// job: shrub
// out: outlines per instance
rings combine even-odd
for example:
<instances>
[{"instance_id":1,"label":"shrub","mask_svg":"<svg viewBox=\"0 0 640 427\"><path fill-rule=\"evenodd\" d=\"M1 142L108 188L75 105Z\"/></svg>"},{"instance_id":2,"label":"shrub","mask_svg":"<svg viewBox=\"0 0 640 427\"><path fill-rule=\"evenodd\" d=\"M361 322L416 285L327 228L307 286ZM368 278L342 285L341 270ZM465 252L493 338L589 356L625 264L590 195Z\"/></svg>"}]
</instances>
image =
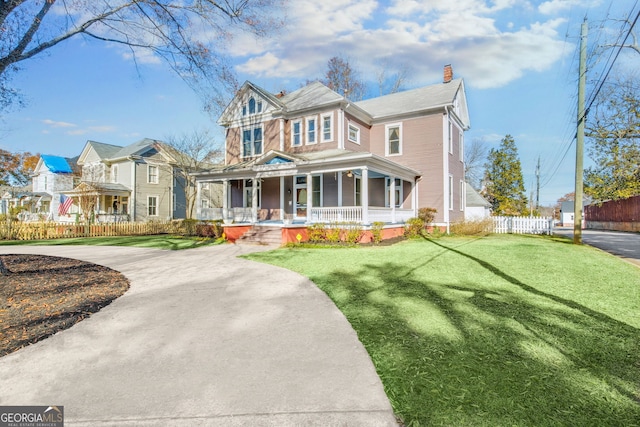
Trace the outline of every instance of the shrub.
<instances>
[{"instance_id":1,"label":"shrub","mask_svg":"<svg viewBox=\"0 0 640 427\"><path fill-rule=\"evenodd\" d=\"M328 238L326 236L327 232L324 224L320 223L316 223L308 226L307 229L308 236L308 240L315 243L324 241Z\"/></svg>"},{"instance_id":2,"label":"shrub","mask_svg":"<svg viewBox=\"0 0 640 427\"><path fill-rule=\"evenodd\" d=\"M419 208L418 213L418 218L422 219L424 221L425 225L425 226L432 223L434 219L437 212L438 211L434 208L430 208L426 207L428 208Z\"/></svg>"},{"instance_id":3,"label":"shrub","mask_svg":"<svg viewBox=\"0 0 640 427\"><path fill-rule=\"evenodd\" d=\"M474 235L483 236L491 234L493 227L493 222L490 217L485 219L474 221L463 221L454 223L450 225L450 233L457 235Z\"/></svg>"},{"instance_id":4,"label":"shrub","mask_svg":"<svg viewBox=\"0 0 640 427\"><path fill-rule=\"evenodd\" d=\"M195 233L198 237L211 238L217 239L221 237L223 233L223 228L220 221L209 221L195 225Z\"/></svg>"},{"instance_id":5,"label":"shrub","mask_svg":"<svg viewBox=\"0 0 640 427\"><path fill-rule=\"evenodd\" d=\"M421 218L411 218L407 220L405 228L405 237L409 238L413 238L421 236L423 231L425 227L425 221Z\"/></svg>"},{"instance_id":6,"label":"shrub","mask_svg":"<svg viewBox=\"0 0 640 427\"><path fill-rule=\"evenodd\" d=\"M358 243L361 238L363 234L363 228L358 224L352 224L348 225L345 231L344 236L345 243L350 244L354 244Z\"/></svg>"},{"instance_id":7,"label":"shrub","mask_svg":"<svg viewBox=\"0 0 640 427\"><path fill-rule=\"evenodd\" d=\"M377 245L378 244L382 241L382 231L384 227L384 222L373 222L371 227L372 239L373 243Z\"/></svg>"},{"instance_id":8,"label":"shrub","mask_svg":"<svg viewBox=\"0 0 640 427\"><path fill-rule=\"evenodd\" d=\"M197 235L197 226L199 222L198 220L194 219L183 219L180 225L180 234L186 236L193 236Z\"/></svg>"},{"instance_id":9,"label":"shrub","mask_svg":"<svg viewBox=\"0 0 640 427\"><path fill-rule=\"evenodd\" d=\"M341 239L342 230L339 225L340 224L334 223L326 230L326 240L328 243L335 244L340 243Z\"/></svg>"}]
</instances>

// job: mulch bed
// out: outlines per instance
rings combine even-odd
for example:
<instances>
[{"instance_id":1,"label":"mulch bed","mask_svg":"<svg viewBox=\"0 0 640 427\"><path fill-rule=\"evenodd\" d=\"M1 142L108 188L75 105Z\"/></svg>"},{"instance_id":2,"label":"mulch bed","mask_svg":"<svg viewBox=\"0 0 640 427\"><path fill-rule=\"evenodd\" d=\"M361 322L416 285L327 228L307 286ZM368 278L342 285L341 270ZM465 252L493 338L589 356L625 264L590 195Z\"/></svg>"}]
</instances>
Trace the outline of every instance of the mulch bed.
<instances>
[{"instance_id":1,"label":"mulch bed","mask_svg":"<svg viewBox=\"0 0 640 427\"><path fill-rule=\"evenodd\" d=\"M129 282L121 273L103 266L67 258L36 255L0 255L0 257L9 271L9 275L0 275L0 357L68 328L108 305L116 298L122 295L129 287Z\"/></svg>"}]
</instances>

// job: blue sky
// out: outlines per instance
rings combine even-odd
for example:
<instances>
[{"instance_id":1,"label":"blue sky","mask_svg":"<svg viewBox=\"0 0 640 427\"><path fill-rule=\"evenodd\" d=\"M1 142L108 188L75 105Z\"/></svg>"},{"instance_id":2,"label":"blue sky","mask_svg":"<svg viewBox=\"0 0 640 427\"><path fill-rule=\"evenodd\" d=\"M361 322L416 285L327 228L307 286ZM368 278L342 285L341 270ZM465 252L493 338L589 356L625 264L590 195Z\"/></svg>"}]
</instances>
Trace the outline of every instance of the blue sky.
<instances>
[{"instance_id":1,"label":"blue sky","mask_svg":"<svg viewBox=\"0 0 640 427\"><path fill-rule=\"evenodd\" d=\"M375 75L383 68L392 73L398 66L409 70L405 89L441 82L443 65L452 64L455 76L465 80L472 127L465 140L483 139L489 148L496 147L507 133L514 137L519 151L528 197L535 184L535 163L541 158L541 204L550 205L563 195L573 190L575 156L573 146L568 146L574 133L577 84L577 48L580 26L585 16L596 25L607 16L626 17L636 5L635 0L555 0L541 1L519 0L406 0L386 1L364 0L291 0L286 13L287 26L273 38L260 40L244 34L236 35L230 50L240 81L250 80L273 92L297 89L304 81L322 76L329 58L338 55L348 58L365 80L371 80L372 91L376 90ZM44 55L25 62L13 82L25 96L26 107L4 115L0 124L0 147L12 151L28 151L72 157L79 154L88 139L125 146L144 137L162 139L200 129L218 129L214 119L202 111L200 98L162 63L151 56L140 57L137 67L123 48L79 38L59 45Z\"/></svg>"}]
</instances>

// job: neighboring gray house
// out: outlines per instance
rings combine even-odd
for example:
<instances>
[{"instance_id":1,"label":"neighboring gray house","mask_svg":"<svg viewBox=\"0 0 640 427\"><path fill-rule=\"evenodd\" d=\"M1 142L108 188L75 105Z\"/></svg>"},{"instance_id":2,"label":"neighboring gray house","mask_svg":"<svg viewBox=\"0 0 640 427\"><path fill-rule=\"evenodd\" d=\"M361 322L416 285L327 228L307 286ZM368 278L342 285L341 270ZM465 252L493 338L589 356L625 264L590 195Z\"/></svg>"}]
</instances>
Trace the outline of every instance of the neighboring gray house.
<instances>
[{"instance_id":1,"label":"neighboring gray house","mask_svg":"<svg viewBox=\"0 0 640 427\"><path fill-rule=\"evenodd\" d=\"M160 141L147 138L124 147L93 141L88 141L78 159L78 165L82 167L82 185L66 193L76 200L83 196L96 196L95 209L95 219L102 222L165 220L185 218L186 207L185 192L175 173L175 161L166 145ZM74 203L74 210L78 213L79 203Z\"/></svg>"},{"instance_id":2,"label":"neighboring gray house","mask_svg":"<svg viewBox=\"0 0 640 427\"><path fill-rule=\"evenodd\" d=\"M485 199L468 183L466 183L466 197L465 220L468 221L478 221L487 218L491 216L491 204Z\"/></svg>"}]
</instances>

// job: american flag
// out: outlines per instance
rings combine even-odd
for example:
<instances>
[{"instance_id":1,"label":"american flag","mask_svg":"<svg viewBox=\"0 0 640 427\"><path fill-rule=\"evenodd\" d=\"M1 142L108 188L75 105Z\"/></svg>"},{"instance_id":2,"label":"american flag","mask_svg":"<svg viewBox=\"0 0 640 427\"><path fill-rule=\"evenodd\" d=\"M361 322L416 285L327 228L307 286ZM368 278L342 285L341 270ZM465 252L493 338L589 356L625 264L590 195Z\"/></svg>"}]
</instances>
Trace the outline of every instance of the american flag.
<instances>
[{"instance_id":1,"label":"american flag","mask_svg":"<svg viewBox=\"0 0 640 427\"><path fill-rule=\"evenodd\" d=\"M73 199L63 194L61 194L60 199L60 203L58 211L59 216L60 215L66 215L70 208L73 204Z\"/></svg>"}]
</instances>

